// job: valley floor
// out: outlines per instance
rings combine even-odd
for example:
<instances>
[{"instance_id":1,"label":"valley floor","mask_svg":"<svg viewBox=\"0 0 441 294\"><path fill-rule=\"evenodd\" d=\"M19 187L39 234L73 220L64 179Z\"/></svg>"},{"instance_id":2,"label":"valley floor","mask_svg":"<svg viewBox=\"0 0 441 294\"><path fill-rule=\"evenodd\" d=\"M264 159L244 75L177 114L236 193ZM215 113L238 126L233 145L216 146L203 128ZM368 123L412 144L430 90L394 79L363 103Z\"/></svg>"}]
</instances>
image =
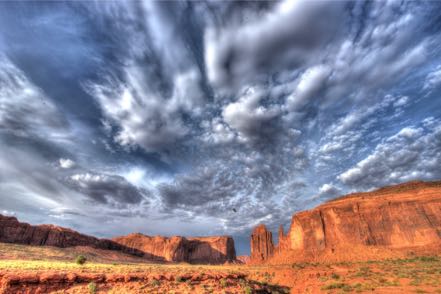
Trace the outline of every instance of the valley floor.
<instances>
[{"instance_id":1,"label":"valley floor","mask_svg":"<svg viewBox=\"0 0 441 294\"><path fill-rule=\"evenodd\" d=\"M154 264L142 262L139 258L116 254L109 251L103 252L85 248L75 248L63 249L47 247L35 247L0 243L0 293L373 293L441 293L441 258L435 256L417 257L378 261L331 263L299 263L283 265L222 265L218 266L179 264ZM83 265L76 264L74 260L77 254L85 255L88 261Z\"/></svg>"}]
</instances>

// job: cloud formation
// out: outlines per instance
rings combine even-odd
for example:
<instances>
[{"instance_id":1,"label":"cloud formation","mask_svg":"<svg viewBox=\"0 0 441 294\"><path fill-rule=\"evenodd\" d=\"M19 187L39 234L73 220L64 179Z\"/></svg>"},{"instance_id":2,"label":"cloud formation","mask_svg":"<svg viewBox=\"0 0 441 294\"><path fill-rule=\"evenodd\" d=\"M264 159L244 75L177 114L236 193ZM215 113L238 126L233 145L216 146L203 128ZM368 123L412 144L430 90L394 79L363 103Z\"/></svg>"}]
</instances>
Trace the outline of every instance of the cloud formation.
<instances>
[{"instance_id":1,"label":"cloud formation","mask_svg":"<svg viewBox=\"0 0 441 294\"><path fill-rule=\"evenodd\" d=\"M370 189L385 185L413 180L422 180L439 179L441 174L438 168L441 160L441 132L440 121L430 118L423 121L422 127L406 127L376 146L373 152L354 166L338 176L338 179L348 186L354 186L358 188Z\"/></svg>"},{"instance_id":2,"label":"cloud formation","mask_svg":"<svg viewBox=\"0 0 441 294\"><path fill-rule=\"evenodd\" d=\"M128 182L122 176L98 174L84 173L82 174L73 174L68 180L68 185L74 189L90 197L92 200L100 203L109 204L113 202L124 204L131 204L140 203L144 198L142 193L139 189Z\"/></svg>"},{"instance_id":3,"label":"cloud formation","mask_svg":"<svg viewBox=\"0 0 441 294\"><path fill-rule=\"evenodd\" d=\"M413 179L439 180L441 107L440 66L439 4L435 2L377 1L287 1L274 2L194 2L190 1L78 2L35 5L26 2L0 3L0 196L1 209L31 222L49 222L71 226L89 233L108 236L136 231L157 234L234 234L237 240L246 240L252 226L264 221L273 228L280 223L288 224L291 214L348 192L369 189Z\"/></svg>"}]
</instances>

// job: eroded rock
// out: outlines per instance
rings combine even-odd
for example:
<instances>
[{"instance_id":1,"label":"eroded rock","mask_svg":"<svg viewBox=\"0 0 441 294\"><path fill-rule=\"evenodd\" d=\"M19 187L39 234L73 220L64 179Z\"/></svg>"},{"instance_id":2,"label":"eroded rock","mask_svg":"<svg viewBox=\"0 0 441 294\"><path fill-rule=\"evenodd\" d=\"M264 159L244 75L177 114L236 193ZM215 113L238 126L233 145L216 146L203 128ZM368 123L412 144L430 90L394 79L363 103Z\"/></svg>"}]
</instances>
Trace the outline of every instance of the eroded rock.
<instances>
[{"instance_id":1,"label":"eroded rock","mask_svg":"<svg viewBox=\"0 0 441 294\"><path fill-rule=\"evenodd\" d=\"M279 243L275 248L275 252L279 255L290 253L297 256L308 256L317 257L324 253L328 254L327 258L339 254L342 260L347 256L353 258L361 257L366 252L380 252L386 250L390 252L417 252L432 248L441 247L441 181L437 182L411 182L379 189L371 192L350 194L328 202L311 210L297 213L293 215L290 228L287 235L283 234L283 229L279 230ZM252 256L256 260L269 260L271 249L270 233L262 226L258 226L253 233L251 244Z\"/></svg>"},{"instance_id":2,"label":"eroded rock","mask_svg":"<svg viewBox=\"0 0 441 294\"><path fill-rule=\"evenodd\" d=\"M115 238L112 240L128 248L144 252L146 258L154 260L176 262L202 263L219 264L235 260L236 256L233 238L226 236L204 237L193 237L189 238L178 236L169 237L157 236L149 236L138 233L125 236Z\"/></svg>"}]
</instances>

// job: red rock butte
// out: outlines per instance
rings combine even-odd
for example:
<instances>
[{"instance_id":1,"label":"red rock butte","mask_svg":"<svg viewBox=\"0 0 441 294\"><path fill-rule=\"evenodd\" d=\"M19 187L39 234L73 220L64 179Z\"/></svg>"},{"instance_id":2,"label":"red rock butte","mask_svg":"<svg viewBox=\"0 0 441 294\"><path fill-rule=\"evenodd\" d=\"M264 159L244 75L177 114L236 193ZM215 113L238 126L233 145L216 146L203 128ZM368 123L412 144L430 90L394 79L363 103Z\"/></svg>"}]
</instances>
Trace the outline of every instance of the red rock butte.
<instances>
[{"instance_id":1,"label":"red rock butte","mask_svg":"<svg viewBox=\"0 0 441 294\"><path fill-rule=\"evenodd\" d=\"M290 227L286 236L281 227L279 231L279 244L273 245L271 233L262 224L254 230L251 237L251 262L284 263L298 261L321 261L325 260L334 261L379 259L395 257L411 254L421 254L437 252L441 247L441 181L434 182L412 182L386 187L370 192L350 194L325 203L311 210L300 212L293 215Z\"/></svg>"},{"instance_id":2,"label":"red rock butte","mask_svg":"<svg viewBox=\"0 0 441 294\"><path fill-rule=\"evenodd\" d=\"M201 237L187 237L175 236L171 237L155 236L149 236L137 233L115 238L114 237L113 241L128 248L134 249L132 250L145 252L146 257L153 260L176 262L185 262L203 264L203 263L220 264L227 262L231 262L236 260L236 254L234 244L234 240L229 236Z\"/></svg>"}]
</instances>

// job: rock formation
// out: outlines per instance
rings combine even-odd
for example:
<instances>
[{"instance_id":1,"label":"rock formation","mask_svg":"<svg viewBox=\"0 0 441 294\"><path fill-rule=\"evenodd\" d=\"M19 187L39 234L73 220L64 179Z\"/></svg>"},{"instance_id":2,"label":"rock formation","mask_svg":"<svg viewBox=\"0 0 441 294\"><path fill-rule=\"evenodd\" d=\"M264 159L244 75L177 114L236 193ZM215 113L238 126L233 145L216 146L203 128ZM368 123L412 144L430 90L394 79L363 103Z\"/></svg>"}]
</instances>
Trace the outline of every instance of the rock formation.
<instances>
[{"instance_id":1,"label":"rock formation","mask_svg":"<svg viewBox=\"0 0 441 294\"><path fill-rule=\"evenodd\" d=\"M126 247L144 252L145 257L155 260L161 260L173 262L205 263L214 264L219 264L235 260L236 256L233 238L228 236L208 237L199 237L187 238L179 236L170 237L156 236L148 236L137 233L115 238L112 240Z\"/></svg>"},{"instance_id":2,"label":"rock formation","mask_svg":"<svg viewBox=\"0 0 441 294\"><path fill-rule=\"evenodd\" d=\"M250 261L250 256L246 255L240 255L242 256L237 256L237 258L236 258L238 263L241 264L248 264Z\"/></svg>"},{"instance_id":3,"label":"rock formation","mask_svg":"<svg viewBox=\"0 0 441 294\"><path fill-rule=\"evenodd\" d=\"M284 230L282 225L280 225L278 235L278 243L274 250L277 252L282 252L286 250L289 250L290 246L290 241L289 236L284 233Z\"/></svg>"},{"instance_id":4,"label":"rock formation","mask_svg":"<svg viewBox=\"0 0 441 294\"><path fill-rule=\"evenodd\" d=\"M253 230L251 237L251 254L250 258L252 262L256 262L263 261L269 258L273 255L274 251L274 246L272 238L272 232L268 231L265 225L261 224Z\"/></svg>"},{"instance_id":5,"label":"rock formation","mask_svg":"<svg viewBox=\"0 0 441 294\"><path fill-rule=\"evenodd\" d=\"M87 246L99 249L117 250L134 255L143 257L150 260L159 261L183 262L196 263L222 263L236 260L234 243L233 239L227 236L191 238L179 237L177 236L168 238L159 236L151 237L140 234L133 234L123 237L118 237L113 240L101 239L79 233L73 230L52 225L45 225L33 226L29 224L20 222L14 217L9 217L0 215L0 242L21 244L39 246L51 246L63 248L77 246Z\"/></svg>"},{"instance_id":6,"label":"rock formation","mask_svg":"<svg viewBox=\"0 0 441 294\"><path fill-rule=\"evenodd\" d=\"M378 257L381 251L394 252L414 252L423 251L429 248L441 248L441 181L439 182L413 182L387 187L371 192L351 194L328 202L311 210L298 213L293 216L288 234L285 236L282 229L279 234L279 243L274 249L275 255L281 255L318 257L323 254L327 256L338 255L342 258L346 256L361 256L370 252L375 252L374 257ZM267 260L271 255L271 236L264 226L258 226L253 233L251 243L252 260L260 259Z\"/></svg>"},{"instance_id":7,"label":"rock formation","mask_svg":"<svg viewBox=\"0 0 441 294\"><path fill-rule=\"evenodd\" d=\"M33 226L29 224L20 222L14 217L4 216L0 215L0 242L42 246L42 245L59 247L88 246L100 249L120 250L123 251L124 247L110 240L100 239L90 236L84 235L70 229L60 227L52 225L45 225ZM134 255L137 252L133 251Z\"/></svg>"}]
</instances>

